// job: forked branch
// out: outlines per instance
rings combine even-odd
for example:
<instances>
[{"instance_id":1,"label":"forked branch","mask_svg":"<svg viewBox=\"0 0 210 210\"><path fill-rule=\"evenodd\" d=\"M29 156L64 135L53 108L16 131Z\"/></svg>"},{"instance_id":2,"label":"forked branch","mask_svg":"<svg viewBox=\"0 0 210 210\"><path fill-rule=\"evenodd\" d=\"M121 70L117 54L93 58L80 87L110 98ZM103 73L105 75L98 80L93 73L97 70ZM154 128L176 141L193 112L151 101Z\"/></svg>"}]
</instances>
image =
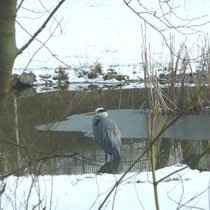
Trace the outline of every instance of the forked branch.
<instances>
[{"instance_id":1,"label":"forked branch","mask_svg":"<svg viewBox=\"0 0 210 210\"><path fill-rule=\"evenodd\" d=\"M56 12L64 2L66 0L61 0L54 9L49 15L48 17L41 26L28 41L26 44L19 49L16 55L17 56L23 52L36 38L43 30L51 19Z\"/></svg>"}]
</instances>

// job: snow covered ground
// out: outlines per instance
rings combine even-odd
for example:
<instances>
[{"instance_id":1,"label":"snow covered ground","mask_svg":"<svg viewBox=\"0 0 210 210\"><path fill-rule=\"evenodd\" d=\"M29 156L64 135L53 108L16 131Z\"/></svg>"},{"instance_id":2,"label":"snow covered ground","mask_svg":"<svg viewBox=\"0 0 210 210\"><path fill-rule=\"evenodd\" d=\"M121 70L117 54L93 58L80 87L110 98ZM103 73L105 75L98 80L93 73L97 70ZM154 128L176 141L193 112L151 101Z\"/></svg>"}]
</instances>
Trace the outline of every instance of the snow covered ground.
<instances>
[{"instance_id":1,"label":"snow covered ground","mask_svg":"<svg viewBox=\"0 0 210 210\"><path fill-rule=\"evenodd\" d=\"M38 83L42 83L40 75L51 75L51 81L55 73L55 69L60 66L66 67L70 82L85 82L98 83L102 82L107 83L120 83L115 79L104 81L101 76L93 80L89 80L86 75L81 77L75 69L80 70L90 71L90 67L99 62L103 67L102 71L106 74L109 68L113 69L119 74L129 76L129 80L137 80L144 77L143 73L141 52L143 40L142 35L141 28L143 21L126 6L122 0L113 1L109 0L90 1L86 0L73 0L64 2L64 3L56 14L56 18L51 21L46 29L38 36L38 40L45 44L46 48L37 40L17 58L14 66L13 73L21 74L24 70L32 71L37 77ZM16 30L17 46L20 47L25 44L30 37L26 31L32 34L37 30L49 14L48 11L55 7L58 1L54 0L48 1L29 0L23 2L23 7L18 11L17 20L22 25L16 24ZM182 1L176 1L174 7L179 6L175 10L180 17L187 18L203 17L195 20L194 24L199 25L209 20L209 2L205 0L200 1L192 0L186 1L184 5ZM188 35L176 33L174 31L165 31L164 34L168 40L171 32L175 36L174 46L177 52L183 40L190 49L190 56L195 52L197 57L197 45L200 49L204 43L204 37L210 30L210 24L206 24L198 27L199 33ZM151 57L163 66L168 64L169 50L163 42L161 35L152 29L147 27L146 33L147 41L151 48ZM148 1L148 8L154 9L160 7L152 1ZM171 17L170 21L175 25L179 24L180 19ZM133 7L138 9L138 4ZM154 23L152 18L148 20ZM185 30L184 33L190 32ZM58 21L60 24L58 28Z\"/></svg>"},{"instance_id":2,"label":"snow covered ground","mask_svg":"<svg viewBox=\"0 0 210 210\"><path fill-rule=\"evenodd\" d=\"M3 181L6 183L6 190L0 198L0 209L8 210L19 209L17 210L28 209L32 209L40 202L41 208L34 208L37 209L44 209L45 205L47 209L67 210L72 209L78 210L97 209L116 182L123 174L104 174L100 175L92 174L84 174L82 175L71 175L49 176L29 176L18 177L12 176ZM210 172L201 172L187 168L183 170L165 179L165 180L158 184L158 192L160 208L162 210L185 209L201 209L205 210L210 209ZM105 204L102 209L134 210L139 209L152 210L156 209L154 197L151 172L142 172L140 173L129 173L117 188ZM158 180L175 171L184 167L184 165L174 165L156 171L156 178ZM0 186L4 185L0 181Z\"/></svg>"}]
</instances>

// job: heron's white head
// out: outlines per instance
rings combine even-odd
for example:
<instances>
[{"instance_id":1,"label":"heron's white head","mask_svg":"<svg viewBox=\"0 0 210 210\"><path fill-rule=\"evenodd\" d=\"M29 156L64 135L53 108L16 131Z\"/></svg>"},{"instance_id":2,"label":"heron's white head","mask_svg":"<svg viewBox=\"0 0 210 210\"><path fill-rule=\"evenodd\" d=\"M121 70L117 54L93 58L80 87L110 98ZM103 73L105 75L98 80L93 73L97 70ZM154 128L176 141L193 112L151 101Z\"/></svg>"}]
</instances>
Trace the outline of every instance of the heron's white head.
<instances>
[{"instance_id":1,"label":"heron's white head","mask_svg":"<svg viewBox=\"0 0 210 210\"><path fill-rule=\"evenodd\" d=\"M108 117L108 115L107 111L103 108L98 108L95 110L95 114L99 116Z\"/></svg>"},{"instance_id":2,"label":"heron's white head","mask_svg":"<svg viewBox=\"0 0 210 210\"><path fill-rule=\"evenodd\" d=\"M90 115L95 115L99 116L108 117L108 115L107 111L103 108L97 108L94 112L90 112L83 114L87 116Z\"/></svg>"}]
</instances>

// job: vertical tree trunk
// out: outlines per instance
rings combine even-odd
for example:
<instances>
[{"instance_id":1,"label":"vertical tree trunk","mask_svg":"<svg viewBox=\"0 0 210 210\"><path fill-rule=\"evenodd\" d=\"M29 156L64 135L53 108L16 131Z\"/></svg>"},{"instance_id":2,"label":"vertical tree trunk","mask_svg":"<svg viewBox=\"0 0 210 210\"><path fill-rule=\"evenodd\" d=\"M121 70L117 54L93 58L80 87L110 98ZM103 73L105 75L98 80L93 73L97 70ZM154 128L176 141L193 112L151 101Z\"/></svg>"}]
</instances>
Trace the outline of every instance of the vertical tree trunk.
<instances>
[{"instance_id":1,"label":"vertical tree trunk","mask_svg":"<svg viewBox=\"0 0 210 210\"><path fill-rule=\"evenodd\" d=\"M10 79L14 62L17 54L17 50L15 38L15 26L16 10L16 6L17 0L0 0L0 109L2 105L8 92L10 83Z\"/></svg>"}]
</instances>

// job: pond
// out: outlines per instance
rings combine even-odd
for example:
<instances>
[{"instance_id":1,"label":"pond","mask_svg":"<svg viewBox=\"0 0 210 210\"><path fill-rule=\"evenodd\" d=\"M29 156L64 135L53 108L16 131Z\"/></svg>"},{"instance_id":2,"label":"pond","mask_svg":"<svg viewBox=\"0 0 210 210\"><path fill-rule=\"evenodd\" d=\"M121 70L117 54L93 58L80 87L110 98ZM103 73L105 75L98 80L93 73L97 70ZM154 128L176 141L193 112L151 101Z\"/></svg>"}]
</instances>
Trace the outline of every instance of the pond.
<instances>
[{"instance_id":1,"label":"pond","mask_svg":"<svg viewBox=\"0 0 210 210\"><path fill-rule=\"evenodd\" d=\"M5 142L1 144L2 163L0 169L1 175L13 171L15 172L17 167L30 163L32 166L24 170L25 174L35 173L44 174L70 174L95 173L101 169L105 163L105 155L103 150L94 141L92 130L92 116L83 116L83 113L94 110L98 107L102 107L106 108L111 118L116 122L120 129L122 134L121 159L119 171L124 171L144 152L145 148L148 144L148 112L139 109L143 101L142 92L138 89L131 89L127 90L113 90L97 92L71 91L65 91L41 94L35 94L31 96L10 98L7 103L5 114L1 119L0 138ZM157 169L177 163L192 154L200 154L207 148L210 138L210 116L207 114L203 115L188 115L184 116L175 124L166 131L155 145L156 165ZM150 171L150 153L146 153L131 171ZM203 170L209 169L209 155L205 155L201 159L198 167ZM156 133L160 123L168 119L167 117L163 117L156 120L154 132ZM169 116L169 121L173 119L173 116Z\"/></svg>"}]
</instances>

